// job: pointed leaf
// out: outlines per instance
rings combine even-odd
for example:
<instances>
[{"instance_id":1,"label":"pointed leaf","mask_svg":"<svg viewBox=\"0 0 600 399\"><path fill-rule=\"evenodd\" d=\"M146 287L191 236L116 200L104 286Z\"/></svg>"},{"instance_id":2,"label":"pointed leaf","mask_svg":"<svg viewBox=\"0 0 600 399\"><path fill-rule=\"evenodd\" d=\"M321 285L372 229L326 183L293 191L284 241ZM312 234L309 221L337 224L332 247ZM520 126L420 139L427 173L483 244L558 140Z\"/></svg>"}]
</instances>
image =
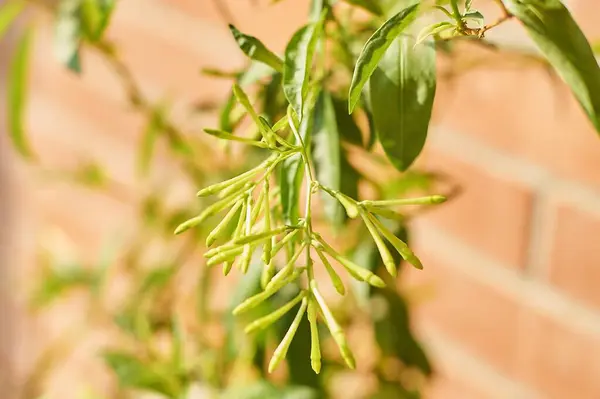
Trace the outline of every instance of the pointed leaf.
<instances>
[{"instance_id":1,"label":"pointed leaf","mask_svg":"<svg viewBox=\"0 0 600 399\"><path fill-rule=\"evenodd\" d=\"M286 223L292 225L297 224L299 216L299 204L301 185L304 174L304 165L300 153L289 158L282 162L279 168L279 175L280 195L284 219Z\"/></svg>"},{"instance_id":2,"label":"pointed leaf","mask_svg":"<svg viewBox=\"0 0 600 399\"><path fill-rule=\"evenodd\" d=\"M374 121L380 142L389 160L400 171L406 170L420 153L424 145L430 121L436 85L435 48L429 43L424 43L414 48L415 41L412 37L404 36L396 39L381 61L379 66L370 79L370 94Z\"/></svg>"},{"instance_id":3,"label":"pointed leaf","mask_svg":"<svg viewBox=\"0 0 600 399\"><path fill-rule=\"evenodd\" d=\"M366 42L356 63L349 92L348 105L349 113L352 113L360 97L363 88L375 70L379 62L395 39L413 22L417 15L418 7L418 3L404 9L386 21Z\"/></svg>"},{"instance_id":4,"label":"pointed leaf","mask_svg":"<svg viewBox=\"0 0 600 399\"><path fill-rule=\"evenodd\" d=\"M540 50L564 81L568 84L598 132L600 132L600 69L589 44L581 30L565 6L558 0L504 0L506 7L515 17L521 21L528 33Z\"/></svg>"},{"instance_id":5,"label":"pointed leaf","mask_svg":"<svg viewBox=\"0 0 600 399\"><path fill-rule=\"evenodd\" d=\"M162 117L159 111L154 111L145 128L139 148L138 169L139 173L143 176L147 175L152 161L157 138L161 132Z\"/></svg>"},{"instance_id":6,"label":"pointed leaf","mask_svg":"<svg viewBox=\"0 0 600 399\"><path fill-rule=\"evenodd\" d=\"M31 42L33 38L33 30L30 29L23 35L18 44L11 62L9 71L8 88L8 96L7 103L8 113L7 117L8 121L9 134L16 149L21 155L27 158L31 158L34 156L27 139L25 135L24 121L25 117L25 104L27 100L27 74L29 65L30 50Z\"/></svg>"},{"instance_id":7,"label":"pointed leaf","mask_svg":"<svg viewBox=\"0 0 600 399\"><path fill-rule=\"evenodd\" d=\"M277 55L272 52L258 39L252 36L244 34L241 32L234 26L230 24L229 28L240 49L251 59L268 65L278 72L281 72L283 68L283 62Z\"/></svg>"},{"instance_id":8,"label":"pointed leaf","mask_svg":"<svg viewBox=\"0 0 600 399\"><path fill-rule=\"evenodd\" d=\"M355 191L349 195L355 195L358 182L358 177L355 171L349 165L341 145L335 111L331 95L326 92L322 92L315 108L313 136L313 157L318 181L325 186L337 191ZM346 221L346 213L340 202L321 190L326 215L337 228ZM343 113L348 117L348 113Z\"/></svg>"},{"instance_id":9,"label":"pointed leaf","mask_svg":"<svg viewBox=\"0 0 600 399\"><path fill-rule=\"evenodd\" d=\"M283 72L283 88L285 96L296 112L299 119L302 119L304 104L308 92L309 76L317 41L321 31L322 22L315 22L307 25L298 30L293 36L286 48L285 55L285 62Z\"/></svg>"},{"instance_id":10,"label":"pointed leaf","mask_svg":"<svg viewBox=\"0 0 600 399\"><path fill-rule=\"evenodd\" d=\"M417 37L415 45L422 43L426 39L431 36L441 33L447 30L455 28L455 24L445 21L437 23L425 27L420 31Z\"/></svg>"},{"instance_id":11,"label":"pointed leaf","mask_svg":"<svg viewBox=\"0 0 600 399\"><path fill-rule=\"evenodd\" d=\"M24 8L25 4L25 1L16 0L12 1L8 1L0 7L0 39L1 39L14 21Z\"/></svg>"}]
</instances>

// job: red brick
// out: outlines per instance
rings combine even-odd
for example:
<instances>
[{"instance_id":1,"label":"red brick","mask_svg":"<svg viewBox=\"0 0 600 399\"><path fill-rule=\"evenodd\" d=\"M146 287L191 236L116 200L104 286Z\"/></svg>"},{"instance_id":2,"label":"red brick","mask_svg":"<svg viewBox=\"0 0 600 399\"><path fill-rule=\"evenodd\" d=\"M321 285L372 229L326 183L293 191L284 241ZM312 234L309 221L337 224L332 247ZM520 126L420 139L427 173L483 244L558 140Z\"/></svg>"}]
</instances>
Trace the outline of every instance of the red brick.
<instances>
[{"instance_id":1,"label":"red brick","mask_svg":"<svg viewBox=\"0 0 600 399\"><path fill-rule=\"evenodd\" d=\"M433 248L428 251L423 250L428 243L424 240L420 253L426 268L422 271L409 271L407 285L422 284L432 287L432 297L419 303L414 310L417 324L433 327L486 363L490 363L495 369L507 375L514 372L518 355L517 341L522 310L519 304L512 299L495 290L493 286L484 284L454 266L451 254L441 253Z\"/></svg>"},{"instance_id":2,"label":"red brick","mask_svg":"<svg viewBox=\"0 0 600 399\"><path fill-rule=\"evenodd\" d=\"M573 398L584 399L597 399L600 395L600 334L578 332L570 329L568 317L561 321L551 320L544 316L531 313L527 321L523 323L519 341L520 363L516 377L544 393L546 398L555 399Z\"/></svg>"},{"instance_id":3,"label":"red brick","mask_svg":"<svg viewBox=\"0 0 600 399\"><path fill-rule=\"evenodd\" d=\"M427 214L418 218L419 223L431 223L434 228L440 228L452 234L477 249L512 267L524 267L528 242L528 232L532 202L532 194L528 188L523 185L488 172L483 167L463 162L444 153L436 147L429 149L423 160L423 165L448 174L451 181L461 189L456 197Z\"/></svg>"},{"instance_id":4,"label":"red brick","mask_svg":"<svg viewBox=\"0 0 600 399\"><path fill-rule=\"evenodd\" d=\"M559 176L575 179L600 186L600 178L596 171L600 169L600 142L597 134L566 86L555 76L542 69L538 61L511 58L503 53L477 50L474 46L468 46L467 51L479 53L479 67L464 71L452 81L439 84L436 118L438 124L452 129L503 150L517 157L522 157L548 168ZM463 54L462 59L468 64L471 56Z\"/></svg>"},{"instance_id":5,"label":"red brick","mask_svg":"<svg viewBox=\"0 0 600 399\"><path fill-rule=\"evenodd\" d=\"M597 285L600 280L600 253L597 248L600 237L600 212L592 213L567 202L556 202L556 218L550 258L550 281L559 288L575 298L600 309L600 292Z\"/></svg>"}]
</instances>

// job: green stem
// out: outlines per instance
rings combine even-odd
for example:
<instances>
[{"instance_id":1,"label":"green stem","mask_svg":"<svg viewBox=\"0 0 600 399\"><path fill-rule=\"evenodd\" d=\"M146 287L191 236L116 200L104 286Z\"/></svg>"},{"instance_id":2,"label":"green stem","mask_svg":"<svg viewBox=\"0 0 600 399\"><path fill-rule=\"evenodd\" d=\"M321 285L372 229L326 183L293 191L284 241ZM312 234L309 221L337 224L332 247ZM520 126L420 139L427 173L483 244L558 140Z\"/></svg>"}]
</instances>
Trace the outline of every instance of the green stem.
<instances>
[{"instance_id":1,"label":"green stem","mask_svg":"<svg viewBox=\"0 0 600 399\"><path fill-rule=\"evenodd\" d=\"M451 5L453 12L453 16L461 30L464 29L464 21L462 20L460 11L458 7L458 3L457 0L451 0Z\"/></svg>"}]
</instances>

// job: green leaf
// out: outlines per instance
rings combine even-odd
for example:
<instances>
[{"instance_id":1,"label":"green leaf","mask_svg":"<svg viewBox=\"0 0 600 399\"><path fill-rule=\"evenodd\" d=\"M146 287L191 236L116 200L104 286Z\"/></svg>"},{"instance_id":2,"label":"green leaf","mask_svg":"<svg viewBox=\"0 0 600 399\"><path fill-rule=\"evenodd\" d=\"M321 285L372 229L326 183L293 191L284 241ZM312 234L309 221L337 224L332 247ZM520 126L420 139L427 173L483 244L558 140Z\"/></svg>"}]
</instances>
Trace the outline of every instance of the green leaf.
<instances>
[{"instance_id":1,"label":"green leaf","mask_svg":"<svg viewBox=\"0 0 600 399\"><path fill-rule=\"evenodd\" d=\"M417 45L421 43L431 36L439 34L447 30L456 28L454 24L446 21L436 23L425 27L420 31L417 37L415 45Z\"/></svg>"},{"instance_id":2,"label":"green leaf","mask_svg":"<svg viewBox=\"0 0 600 399\"><path fill-rule=\"evenodd\" d=\"M473 10L469 12L464 14L462 18L466 21L475 21L479 27L482 27L484 22L484 16L479 11Z\"/></svg>"},{"instance_id":3,"label":"green leaf","mask_svg":"<svg viewBox=\"0 0 600 399\"><path fill-rule=\"evenodd\" d=\"M362 90L387 50L398 36L413 22L417 15L418 7L418 3L404 9L386 21L366 42L356 63L349 92L348 103L349 114L353 111L360 98Z\"/></svg>"},{"instance_id":4,"label":"green leaf","mask_svg":"<svg viewBox=\"0 0 600 399\"><path fill-rule=\"evenodd\" d=\"M53 265L52 268L45 272L40 284L36 289L32 298L33 305L36 307L42 307L50 305L50 304L68 291L77 288L84 287L91 288L95 281L95 276L93 272L84 268L80 265Z\"/></svg>"},{"instance_id":5,"label":"green leaf","mask_svg":"<svg viewBox=\"0 0 600 399\"><path fill-rule=\"evenodd\" d=\"M141 176L145 176L148 174L152 161L157 138L161 132L162 124L162 116L161 111L155 110L149 119L144 129L139 149L138 162L138 170Z\"/></svg>"},{"instance_id":6,"label":"green leaf","mask_svg":"<svg viewBox=\"0 0 600 399\"><path fill-rule=\"evenodd\" d=\"M143 362L143 361L133 355L122 352L110 351L103 354L103 357L107 365L116 374L120 384L124 387L143 389L163 394L173 398L178 397L178 392L177 385L171 373L172 369L170 366Z\"/></svg>"},{"instance_id":7,"label":"green leaf","mask_svg":"<svg viewBox=\"0 0 600 399\"><path fill-rule=\"evenodd\" d=\"M15 0L13 1L9 1L0 7L0 39L1 39L14 21L24 8L25 4L25 1Z\"/></svg>"},{"instance_id":8,"label":"green leaf","mask_svg":"<svg viewBox=\"0 0 600 399\"><path fill-rule=\"evenodd\" d=\"M317 41L320 35L322 24L322 20L318 22L309 24L303 27L296 32L286 47L283 74L283 88L285 96L296 112L301 121L304 109L304 103L308 94L309 76Z\"/></svg>"},{"instance_id":9,"label":"green leaf","mask_svg":"<svg viewBox=\"0 0 600 399\"><path fill-rule=\"evenodd\" d=\"M110 20L115 4L115 0L82 0L81 7L81 20L83 32L88 40L95 42L101 38Z\"/></svg>"},{"instance_id":10,"label":"green leaf","mask_svg":"<svg viewBox=\"0 0 600 399\"><path fill-rule=\"evenodd\" d=\"M389 160L399 171L405 171L413 162L423 148L426 138L431 115L436 86L435 49L429 42L414 47L415 40L411 37L403 36L395 40L370 79L370 94L373 116L379 140Z\"/></svg>"},{"instance_id":11,"label":"green leaf","mask_svg":"<svg viewBox=\"0 0 600 399\"><path fill-rule=\"evenodd\" d=\"M507 10L521 21L530 36L561 78L568 84L598 132L600 132L600 69L589 44L584 35L566 7L559 0L504 0Z\"/></svg>"},{"instance_id":12,"label":"green leaf","mask_svg":"<svg viewBox=\"0 0 600 399\"><path fill-rule=\"evenodd\" d=\"M299 204L301 185L304 174L304 164L301 155L297 154L287 159L280 164L279 171L279 175L280 195L284 219L286 224L292 225L297 224L299 216Z\"/></svg>"},{"instance_id":13,"label":"green leaf","mask_svg":"<svg viewBox=\"0 0 600 399\"><path fill-rule=\"evenodd\" d=\"M79 50L82 31L80 12L82 0L62 0L58 6L58 11L55 22L55 30L54 45L55 55L60 63L66 66L72 71L77 73L81 73L80 56Z\"/></svg>"},{"instance_id":14,"label":"green leaf","mask_svg":"<svg viewBox=\"0 0 600 399\"><path fill-rule=\"evenodd\" d=\"M251 59L268 65L278 72L283 71L283 62L277 55L272 52L258 39L252 36L244 34L241 32L234 26L230 24L229 28L238 45L245 54Z\"/></svg>"},{"instance_id":15,"label":"green leaf","mask_svg":"<svg viewBox=\"0 0 600 399\"><path fill-rule=\"evenodd\" d=\"M314 116L313 141L313 157L318 181L325 186L337 191L353 191L349 195L355 197L357 189L358 177L355 171L349 165L341 145L335 110L331 95L324 91L320 96L315 108ZM346 212L338 200L337 200L321 190L325 213L335 227L339 227L346 221ZM347 113L343 112L346 117L350 117Z\"/></svg>"},{"instance_id":16,"label":"green leaf","mask_svg":"<svg viewBox=\"0 0 600 399\"><path fill-rule=\"evenodd\" d=\"M346 0L344 1L350 4L364 9L370 12L375 15L379 16L383 15L383 11L380 6L376 0Z\"/></svg>"},{"instance_id":17,"label":"green leaf","mask_svg":"<svg viewBox=\"0 0 600 399\"><path fill-rule=\"evenodd\" d=\"M27 71L29 66L29 62L31 42L33 38L33 30L29 29L21 38L18 44L10 65L8 84L8 96L7 103L8 113L7 118L10 137L16 150L25 158L33 158L33 154L25 134L24 122L25 116L25 104L27 100Z\"/></svg>"}]
</instances>

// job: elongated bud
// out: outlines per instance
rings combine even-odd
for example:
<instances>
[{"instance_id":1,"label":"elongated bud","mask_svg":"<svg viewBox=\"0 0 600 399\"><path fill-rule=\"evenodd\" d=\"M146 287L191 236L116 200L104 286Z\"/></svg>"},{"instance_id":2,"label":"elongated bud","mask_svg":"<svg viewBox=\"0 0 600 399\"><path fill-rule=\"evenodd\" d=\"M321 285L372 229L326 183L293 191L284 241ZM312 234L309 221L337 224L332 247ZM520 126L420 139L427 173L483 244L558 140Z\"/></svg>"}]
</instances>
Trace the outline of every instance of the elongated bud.
<instances>
[{"instance_id":1,"label":"elongated bud","mask_svg":"<svg viewBox=\"0 0 600 399\"><path fill-rule=\"evenodd\" d=\"M273 257L286 245L293 240L295 236L299 233L300 229L296 229L286 235L283 239L274 246L272 251L271 253L271 257Z\"/></svg>"},{"instance_id":2,"label":"elongated bud","mask_svg":"<svg viewBox=\"0 0 600 399\"><path fill-rule=\"evenodd\" d=\"M373 286L378 287L385 287L385 284L383 280L370 271L355 264L355 263L341 255L326 243L322 239L319 235L315 234L315 235L325 251L335 259L357 280L366 282Z\"/></svg>"},{"instance_id":3,"label":"elongated bud","mask_svg":"<svg viewBox=\"0 0 600 399\"><path fill-rule=\"evenodd\" d=\"M202 197L212 195L217 193L225 189L242 181L246 181L250 179L260 171L263 170L275 160L271 158L264 161L260 164L254 168L230 179L204 188L197 192L197 196Z\"/></svg>"},{"instance_id":4,"label":"elongated bud","mask_svg":"<svg viewBox=\"0 0 600 399\"><path fill-rule=\"evenodd\" d=\"M368 211L381 216L388 219L394 220L401 221L401 222L406 220L405 216L401 214L390 209L376 206L367 206L365 207Z\"/></svg>"},{"instance_id":5,"label":"elongated bud","mask_svg":"<svg viewBox=\"0 0 600 399\"><path fill-rule=\"evenodd\" d=\"M276 271L274 262L272 258L271 258L269 263L267 263L263 269L261 276L261 286L264 290L266 287L273 277Z\"/></svg>"},{"instance_id":6,"label":"elongated bud","mask_svg":"<svg viewBox=\"0 0 600 399\"><path fill-rule=\"evenodd\" d=\"M223 265L223 275L226 276L229 274L232 268L234 262L232 261L226 261Z\"/></svg>"},{"instance_id":7,"label":"elongated bud","mask_svg":"<svg viewBox=\"0 0 600 399\"><path fill-rule=\"evenodd\" d=\"M263 186L264 194L264 231L266 232L271 230L271 215L269 185L268 177L265 181ZM272 236L271 239L267 240L264 245L263 250L262 259L266 266L270 263L271 255L272 248L275 241L275 236Z\"/></svg>"},{"instance_id":8,"label":"elongated bud","mask_svg":"<svg viewBox=\"0 0 600 399\"><path fill-rule=\"evenodd\" d=\"M206 246L209 247L218 239L222 237L230 223L236 215L239 209L242 207L244 199L239 199L231 209L221 221L211 232L207 237L206 242Z\"/></svg>"},{"instance_id":9,"label":"elongated bud","mask_svg":"<svg viewBox=\"0 0 600 399\"><path fill-rule=\"evenodd\" d=\"M248 271L252 256L255 247L247 242L244 247L240 264L240 268L244 275ZM253 222L252 221L252 196L249 194L246 203L246 212L245 231L245 235L248 236L250 235ZM236 238L233 243L235 243Z\"/></svg>"},{"instance_id":10,"label":"elongated bud","mask_svg":"<svg viewBox=\"0 0 600 399\"><path fill-rule=\"evenodd\" d=\"M261 189L261 191L253 207L251 215L250 223L253 225L256 223L263 209L264 199L264 193Z\"/></svg>"},{"instance_id":11,"label":"elongated bud","mask_svg":"<svg viewBox=\"0 0 600 399\"><path fill-rule=\"evenodd\" d=\"M224 189L220 192L219 191L218 196L219 198L223 198L228 196L234 193L238 193L243 191L247 191L249 189L253 187L253 184L249 185L247 185L248 181L253 177L251 176L234 184Z\"/></svg>"},{"instance_id":12,"label":"elongated bud","mask_svg":"<svg viewBox=\"0 0 600 399\"><path fill-rule=\"evenodd\" d=\"M319 291L314 279L310 284L311 291L322 312L326 324L339 349L342 356L349 368L354 369L356 366L354 357L348 345L343 331L337 322Z\"/></svg>"},{"instance_id":13,"label":"elongated bud","mask_svg":"<svg viewBox=\"0 0 600 399\"><path fill-rule=\"evenodd\" d=\"M213 204L204 210L200 215L185 222L179 225L175 230L175 234L180 234L204 222L207 218L216 214L226 208L230 206L240 198L242 194L235 193Z\"/></svg>"},{"instance_id":14,"label":"elongated bud","mask_svg":"<svg viewBox=\"0 0 600 399\"><path fill-rule=\"evenodd\" d=\"M331 280L333 285L337 292L341 295L345 295L345 288L341 279L332 266L329 261L325 256L320 249L316 249L317 253L323 264Z\"/></svg>"},{"instance_id":15,"label":"elongated bud","mask_svg":"<svg viewBox=\"0 0 600 399\"><path fill-rule=\"evenodd\" d=\"M218 138L231 141L235 141L247 144L261 148L269 148L269 145L265 143L244 137L231 134L231 133L216 129L211 129L205 128L203 131L210 135Z\"/></svg>"},{"instance_id":16,"label":"elongated bud","mask_svg":"<svg viewBox=\"0 0 600 399\"><path fill-rule=\"evenodd\" d=\"M284 358L285 358L290 345L297 331L307 307L307 299L305 296L302 300L302 303L294 319L287 332L279 345L276 349L270 361L268 368L270 374Z\"/></svg>"},{"instance_id":17,"label":"elongated bud","mask_svg":"<svg viewBox=\"0 0 600 399\"><path fill-rule=\"evenodd\" d=\"M204 257L209 258L213 257L227 251L237 248L241 247L242 246L231 244L233 243L227 243L217 247L211 249L204 253Z\"/></svg>"},{"instance_id":18,"label":"elongated bud","mask_svg":"<svg viewBox=\"0 0 600 399\"><path fill-rule=\"evenodd\" d=\"M223 252L212 257L207 261L207 266L213 266L235 258L244 252L244 247L236 247L236 248Z\"/></svg>"},{"instance_id":19,"label":"elongated bud","mask_svg":"<svg viewBox=\"0 0 600 399\"><path fill-rule=\"evenodd\" d=\"M245 300L233 310L232 314L237 315L253 308L257 306L273 295L286 285L294 281L304 272L305 268L296 268L292 274L288 278L281 281L276 284L274 284L263 291Z\"/></svg>"},{"instance_id":20,"label":"elongated bud","mask_svg":"<svg viewBox=\"0 0 600 399\"><path fill-rule=\"evenodd\" d=\"M240 237L234 240L234 244L241 244L256 243L267 240L270 241L271 237L276 236L284 232L290 228L286 226L282 226L275 229L268 231L246 236Z\"/></svg>"},{"instance_id":21,"label":"elongated bud","mask_svg":"<svg viewBox=\"0 0 600 399\"><path fill-rule=\"evenodd\" d=\"M423 269L423 265L419 259L405 243L397 237L387 228L373 215L368 215L369 218L385 238L408 263L412 264L415 268L419 269Z\"/></svg>"},{"instance_id":22,"label":"elongated bud","mask_svg":"<svg viewBox=\"0 0 600 399\"><path fill-rule=\"evenodd\" d=\"M397 275L396 263L393 258L386 245L376 228L368 217L366 211L362 211L361 216L378 249L379 252L385 267L392 277L396 277Z\"/></svg>"},{"instance_id":23,"label":"elongated bud","mask_svg":"<svg viewBox=\"0 0 600 399\"><path fill-rule=\"evenodd\" d=\"M321 369L321 352L320 347L318 327L317 320L317 311L316 307L318 306L313 296L309 296L308 299L308 306L307 310L308 318L310 324L311 334L311 366L315 373L319 374Z\"/></svg>"},{"instance_id":24,"label":"elongated bud","mask_svg":"<svg viewBox=\"0 0 600 399\"><path fill-rule=\"evenodd\" d=\"M362 201L361 204L368 206L379 206L383 207L392 206L415 205L424 205L439 204L444 202L448 199L446 197L439 195L431 195L433 196L420 197L416 198L396 199L392 200L370 201L371 200Z\"/></svg>"},{"instance_id":25,"label":"elongated bud","mask_svg":"<svg viewBox=\"0 0 600 399\"><path fill-rule=\"evenodd\" d=\"M275 275L267 285L265 289L268 290L272 286L277 284L281 281L285 279L290 275L291 275L295 268L295 264L299 257L302 253L306 246L306 243L305 242L294 254L290 259L286 265Z\"/></svg>"},{"instance_id":26,"label":"elongated bud","mask_svg":"<svg viewBox=\"0 0 600 399\"><path fill-rule=\"evenodd\" d=\"M261 329L265 329L278 320L290 310L307 295L307 291L303 290L293 299L275 311L269 314L254 321L245 328L245 332L248 333Z\"/></svg>"}]
</instances>

